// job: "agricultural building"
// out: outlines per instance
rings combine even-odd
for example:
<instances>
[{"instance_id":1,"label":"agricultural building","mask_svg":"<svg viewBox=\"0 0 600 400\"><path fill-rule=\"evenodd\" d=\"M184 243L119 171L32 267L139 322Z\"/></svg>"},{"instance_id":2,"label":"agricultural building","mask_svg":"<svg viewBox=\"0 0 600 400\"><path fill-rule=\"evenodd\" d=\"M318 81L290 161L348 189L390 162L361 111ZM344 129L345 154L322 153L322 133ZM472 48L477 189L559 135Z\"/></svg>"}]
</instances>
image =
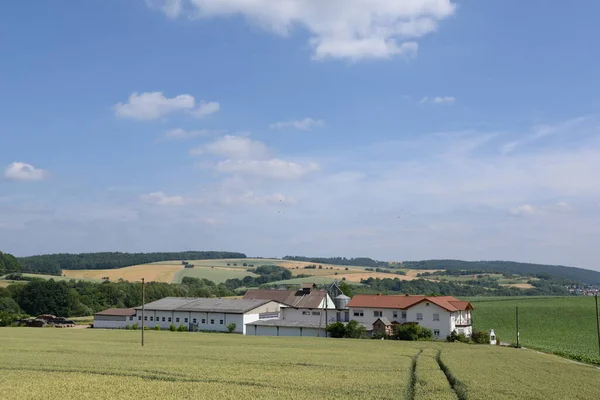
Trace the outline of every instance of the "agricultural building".
<instances>
[{"instance_id":1,"label":"agricultural building","mask_svg":"<svg viewBox=\"0 0 600 400\"><path fill-rule=\"evenodd\" d=\"M131 325L135 323L134 321L136 312L134 308L113 308L94 314L94 319L93 328L122 329L127 325Z\"/></svg>"},{"instance_id":2,"label":"agricultural building","mask_svg":"<svg viewBox=\"0 0 600 400\"><path fill-rule=\"evenodd\" d=\"M364 325L373 327L377 320L387 319L391 324L412 322L432 330L436 339L443 339L454 330L470 337L472 331L471 311L473 307L468 301L461 301L451 296L414 296L406 295L402 296L396 295L357 295L347 304L350 311L350 318L359 322ZM377 329L381 328L380 322Z\"/></svg>"},{"instance_id":3,"label":"agricultural building","mask_svg":"<svg viewBox=\"0 0 600 400\"><path fill-rule=\"evenodd\" d=\"M252 336L288 336L311 337L326 337L325 323L323 322L306 320L302 321L285 320L277 319L273 319L271 320L259 320L247 324L246 329L246 334Z\"/></svg>"},{"instance_id":4,"label":"agricultural building","mask_svg":"<svg viewBox=\"0 0 600 400\"><path fill-rule=\"evenodd\" d=\"M282 304L276 301L256 299L256 300L220 298L184 298L168 297L145 305L144 324L152 328L158 326L162 329L169 329L171 323L178 327L184 325L189 331L205 331L228 332L228 324L235 323L234 333L246 334L246 324L260 320L275 319L279 317ZM141 325L142 317L142 307L135 307L136 314L134 318Z\"/></svg>"}]
</instances>

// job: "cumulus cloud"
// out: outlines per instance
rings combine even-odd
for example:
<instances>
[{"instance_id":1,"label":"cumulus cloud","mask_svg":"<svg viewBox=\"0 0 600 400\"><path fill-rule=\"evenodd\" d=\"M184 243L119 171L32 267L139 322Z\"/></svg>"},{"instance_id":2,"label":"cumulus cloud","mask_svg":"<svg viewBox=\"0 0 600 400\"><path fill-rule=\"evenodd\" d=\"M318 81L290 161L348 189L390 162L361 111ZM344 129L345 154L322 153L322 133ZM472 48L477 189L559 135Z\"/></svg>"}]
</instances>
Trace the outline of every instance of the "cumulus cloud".
<instances>
[{"instance_id":1,"label":"cumulus cloud","mask_svg":"<svg viewBox=\"0 0 600 400\"><path fill-rule=\"evenodd\" d=\"M526 204L514 207L513 207L509 209L509 214L513 216L523 216L536 214L540 212L541 211L529 204Z\"/></svg>"},{"instance_id":2,"label":"cumulus cloud","mask_svg":"<svg viewBox=\"0 0 600 400\"><path fill-rule=\"evenodd\" d=\"M274 123L269 126L272 129L282 129L291 128L301 130L311 130L312 128L321 126L325 123L323 120L310 118L303 118L305 119L297 120L283 121Z\"/></svg>"},{"instance_id":3,"label":"cumulus cloud","mask_svg":"<svg viewBox=\"0 0 600 400\"><path fill-rule=\"evenodd\" d=\"M241 160L251 160L264 159L270 157L270 151L264 143L250 139L246 136L225 135L225 136L214 141L208 144L191 150L190 154L195 155L210 154L216 156L230 159Z\"/></svg>"},{"instance_id":4,"label":"cumulus cloud","mask_svg":"<svg viewBox=\"0 0 600 400\"><path fill-rule=\"evenodd\" d=\"M5 169L4 173L4 177L9 180L26 181L31 181L40 180L44 179L47 175L46 171L39 169L35 168L33 165L21 162L14 162Z\"/></svg>"},{"instance_id":5,"label":"cumulus cloud","mask_svg":"<svg viewBox=\"0 0 600 400\"><path fill-rule=\"evenodd\" d=\"M180 196L168 196L161 191L157 192L153 192L148 194L141 195L141 200L149 204L161 206L179 206L184 204L185 202L184 198Z\"/></svg>"},{"instance_id":6,"label":"cumulus cloud","mask_svg":"<svg viewBox=\"0 0 600 400\"><path fill-rule=\"evenodd\" d=\"M201 118L220 110L219 103L213 102L200 102L196 109L196 99L188 94L182 94L172 98L165 97L162 92L147 92L140 94L135 92L130 95L127 103L119 103L114 106L115 113L117 117L141 120L151 120L160 118L175 112L186 112L196 117Z\"/></svg>"},{"instance_id":7,"label":"cumulus cloud","mask_svg":"<svg viewBox=\"0 0 600 400\"><path fill-rule=\"evenodd\" d=\"M422 37L437 30L439 22L455 13L456 5L450 0L303 0L187 0L192 16L199 18L227 17L234 15L241 15L251 22L266 30L282 36L287 36L294 28L299 27L309 32L311 36L309 42L313 48L313 59L337 58L358 60L372 58L388 58L396 55L417 53L418 45L414 39ZM183 13L183 7L180 1L166 0L154 0L153 8L162 10L167 16L172 18Z\"/></svg>"}]
</instances>

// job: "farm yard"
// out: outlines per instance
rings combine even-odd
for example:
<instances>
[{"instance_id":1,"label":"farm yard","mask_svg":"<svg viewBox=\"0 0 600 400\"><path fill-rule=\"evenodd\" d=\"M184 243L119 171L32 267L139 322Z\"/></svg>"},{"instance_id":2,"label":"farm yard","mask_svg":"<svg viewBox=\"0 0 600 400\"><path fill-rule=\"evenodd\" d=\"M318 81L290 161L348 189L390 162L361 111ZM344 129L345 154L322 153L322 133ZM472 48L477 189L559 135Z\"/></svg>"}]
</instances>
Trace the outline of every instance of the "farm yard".
<instances>
[{"instance_id":1,"label":"farm yard","mask_svg":"<svg viewBox=\"0 0 600 400\"><path fill-rule=\"evenodd\" d=\"M447 343L336 339L255 337L222 334L166 332L146 331L146 347L139 346L140 332L120 330L69 330L6 328L0 330L0 341L4 344L0 356L0 385L3 389L2 398L7 400L80 398L85 399L112 399L137 397L174 399L183 398L229 399L250 398L273 399L295 399L302 393L312 398L401 399L497 399L516 398L539 399L595 399L600 391L600 370L574 363L552 355L542 354L530 350ZM451 377L454 388L449 385L446 374Z\"/></svg>"},{"instance_id":2,"label":"farm yard","mask_svg":"<svg viewBox=\"0 0 600 400\"><path fill-rule=\"evenodd\" d=\"M520 344L523 346L568 357L581 361L600 365L600 357L598 353L598 343L596 333L596 323L594 298L590 296L579 296L575 297L477 297L465 299L472 302L475 308L473 320L473 327L477 330L488 330L493 329L501 341L515 343L516 339L515 308L519 306L519 320Z\"/></svg>"}]
</instances>

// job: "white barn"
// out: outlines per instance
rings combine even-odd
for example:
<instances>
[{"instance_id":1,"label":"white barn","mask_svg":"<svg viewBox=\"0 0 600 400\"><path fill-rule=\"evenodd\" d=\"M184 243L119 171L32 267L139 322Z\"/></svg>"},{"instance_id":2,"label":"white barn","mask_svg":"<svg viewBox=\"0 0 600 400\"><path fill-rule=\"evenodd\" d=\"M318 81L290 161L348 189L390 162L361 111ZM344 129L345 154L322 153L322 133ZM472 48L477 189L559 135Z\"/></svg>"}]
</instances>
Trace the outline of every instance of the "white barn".
<instances>
[{"instance_id":1,"label":"white barn","mask_svg":"<svg viewBox=\"0 0 600 400\"><path fill-rule=\"evenodd\" d=\"M356 295L348 304L350 311L350 319L356 320L365 326L370 327L380 318L385 318L393 324L416 323L433 331L435 339L444 339L454 330L467 336L471 336L472 330L471 311L474 307L468 302L459 300L451 296L420 296L398 295Z\"/></svg>"},{"instance_id":2,"label":"white barn","mask_svg":"<svg viewBox=\"0 0 600 400\"><path fill-rule=\"evenodd\" d=\"M112 308L101 312L94 314L94 319L93 328L116 329L124 329L128 325L133 325L135 321L136 310L131 308Z\"/></svg>"},{"instance_id":3,"label":"white barn","mask_svg":"<svg viewBox=\"0 0 600 400\"><path fill-rule=\"evenodd\" d=\"M246 324L259 320L274 319L280 317L281 303L270 300L252 300L221 298L184 298L168 297L145 305L144 324L151 328L158 326L162 329L168 329L172 323L177 326L184 325L189 331L204 331L227 332L229 323L235 323L236 327L234 333L246 334ZM136 307L135 319L141 326L142 318L142 307Z\"/></svg>"},{"instance_id":4,"label":"white barn","mask_svg":"<svg viewBox=\"0 0 600 400\"><path fill-rule=\"evenodd\" d=\"M327 335L324 322L314 321L298 321L274 319L272 320L259 320L247 324L246 330L246 334L252 336L283 336L306 337L327 337Z\"/></svg>"}]
</instances>

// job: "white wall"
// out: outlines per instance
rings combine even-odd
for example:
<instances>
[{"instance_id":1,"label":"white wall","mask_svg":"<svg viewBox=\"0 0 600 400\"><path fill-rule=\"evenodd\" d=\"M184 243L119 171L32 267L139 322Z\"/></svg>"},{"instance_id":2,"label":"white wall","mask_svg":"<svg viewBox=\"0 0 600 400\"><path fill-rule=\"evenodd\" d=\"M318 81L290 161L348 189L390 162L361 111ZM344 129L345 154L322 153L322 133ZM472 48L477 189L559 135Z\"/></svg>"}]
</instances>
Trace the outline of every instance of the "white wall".
<instances>
[{"instance_id":1,"label":"white wall","mask_svg":"<svg viewBox=\"0 0 600 400\"><path fill-rule=\"evenodd\" d=\"M119 316L94 316L94 321L93 326L94 328L111 329L117 329L119 328L124 329L126 325L133 325L134 321L130 321L129 317Z\"/></svg>"},{"instance_id":2,"label":"white wall","mask_svg":"<svg viewBox=\"0 0 600 400\"><path fill-rule=\"evenodd\" d=\"M319 328L309 328L289 327L283 327L269 326L247 326L247 334L253 336L253 335L260 336L272 336L295 337L319 337ZM325 329L320 329L320 337L326 337Z\"/></svg>"},{"instance_id":3,"label":"white wall","mask_svg":"<svg viewBox=\"0 0 600 400\"><path fill-rule=\"evenodd\" d=\"M371 308L360 308L354 307L350 309L350 319L353 319L368 326L372 325L378 317L373 313L376 311L382 311L382 316L387 318L390 322L397 321L401 323L406 322L417 322L421 325L430 329L439 331L439 335L434 337L443 340L449 335L454 327L451 317L452 313L430 302L422 302L406 310L397 309ZM433 321L433 314L439 314L439 321ZM363 311L363 317L353 315L358 311ZM417 313L423 314L423 320L417 320ZM402 311L406 312L406 319L402 319ZM394 312L396 312L397 317L394 316Z\"/></svg>"},{"instance_id":4,"label":"white wall","mask_svg":"<svg viewBox=\"0 0 600 400\"><path fill-rule=\"evenodd\" d=\"M146 321L143 323L151 329L157 326L164 330L169 329L172 323L177 327L183 325L190 329L197 325L197 330L213 331L228 332L227 325L233 321L236 325L235 333L243 333L244 327L243 314L223 313L189 312L162 311L146 310L145 312ZM137 317L135 321L141 326L141 310L137 310ZM194 318L196 321L194 324Z\"/></svg>"},{"instance_id":5,"label":"white wall","mask_svg":"<svg viewBox=\"0 0 600 400\"><path fill-rule=\"evenodd\" d=\"M287 307L289 308L282 308L281 319L292 321L297 321L302 322L307 321L322 322L323 326L327 325L326 318L327 318L328 323L332 323L336 321L337 315L335 310L328 310L326 313L325 310L313 309L298 309ZM316 312L319 315L315 315Z\"/></svg>"}]
</instances>

